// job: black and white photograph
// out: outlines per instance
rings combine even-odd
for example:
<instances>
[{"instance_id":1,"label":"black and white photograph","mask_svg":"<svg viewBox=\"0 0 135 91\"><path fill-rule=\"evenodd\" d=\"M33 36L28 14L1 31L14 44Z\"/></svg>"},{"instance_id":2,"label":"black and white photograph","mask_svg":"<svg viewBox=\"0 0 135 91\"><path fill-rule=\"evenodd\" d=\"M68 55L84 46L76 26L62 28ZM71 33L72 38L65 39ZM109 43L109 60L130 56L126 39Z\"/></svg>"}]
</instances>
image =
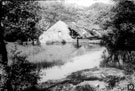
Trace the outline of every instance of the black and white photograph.
<instances>
[{"instance_id":1,"label":"black and white photograph","mask_svg":"<svg viewBox=\"0 0 135 91\"><path fill-rule=\"evenodd\" d=\"M0 0L1 11L0 24L0 91L135 91L135 0Z\"/></svg>"}]
</instances>

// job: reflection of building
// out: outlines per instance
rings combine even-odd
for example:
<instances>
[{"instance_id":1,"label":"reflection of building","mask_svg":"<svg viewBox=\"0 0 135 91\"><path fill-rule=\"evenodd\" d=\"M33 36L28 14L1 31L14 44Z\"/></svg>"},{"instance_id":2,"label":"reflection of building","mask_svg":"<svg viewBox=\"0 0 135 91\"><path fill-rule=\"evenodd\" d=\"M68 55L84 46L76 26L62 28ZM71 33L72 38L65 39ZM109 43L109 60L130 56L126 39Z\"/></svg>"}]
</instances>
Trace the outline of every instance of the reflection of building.
<instances>
[{"instance_id":1,"label":"reflection of building","mask_svg":"<svg viewBox=\"0 0 135 91\"><path fill-rule=\"evenodd\" d=\"M74 24L76 23L64 23L63 21L59 21L55 23L55 24L42 34L41 35L39 38L39 40L41 43L54 42L62 42L63 40L67 42L72 41L74 41L72 40L78 37L82 37L91 36L90 34L83 29L78 27L78 26Z\"/></svg>"}]
</instances>

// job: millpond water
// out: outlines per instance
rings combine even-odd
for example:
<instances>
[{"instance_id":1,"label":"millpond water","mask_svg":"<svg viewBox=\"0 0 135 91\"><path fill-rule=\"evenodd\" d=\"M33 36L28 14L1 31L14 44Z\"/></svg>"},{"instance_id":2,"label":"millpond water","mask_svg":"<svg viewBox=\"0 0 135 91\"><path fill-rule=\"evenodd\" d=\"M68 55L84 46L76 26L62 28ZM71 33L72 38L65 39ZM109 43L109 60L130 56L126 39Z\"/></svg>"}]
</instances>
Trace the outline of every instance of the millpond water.
<instances>
[{"instance_id":1,"label":"millpond water","mask_svg":"<svg viewBox=\"0 0 135 91\"><path fill-rule=\"evenodd\" d=\"M41 78L39 82L44 82L50 80L56 80L61 79L65 77L73 72L79 71L80 70L87 69L95 67L98 67L102 58L101 59L102 54L105 49L105 48L100 46L96 44L82 43L80 43L80 47L76 47L76 44L74 43L67 43L63 45L64 44L59 44L47 45L42 45L42 47L45 51L42 53L42 57L43 57L49 62L54 62L58 65L54 65L50 67L46 68L42 68L40 74Z\"/></svg>"}]
</instances>

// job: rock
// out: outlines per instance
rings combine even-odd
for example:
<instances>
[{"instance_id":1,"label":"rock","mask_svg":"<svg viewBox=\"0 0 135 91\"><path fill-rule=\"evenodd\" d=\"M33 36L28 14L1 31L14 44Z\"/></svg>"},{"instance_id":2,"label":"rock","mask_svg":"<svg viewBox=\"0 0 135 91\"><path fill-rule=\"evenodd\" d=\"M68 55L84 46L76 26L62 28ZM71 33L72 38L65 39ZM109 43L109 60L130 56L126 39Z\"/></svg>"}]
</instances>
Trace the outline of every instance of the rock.
<instances>
[{"instance_id":1,"label":"rock","mask_svg":"<svg viewBox=\"0 0 135 91\"><path fill-rule=\"evenodd\" d=\"M74 86L71 84L62 84L58 85L54 87L49 89L51 91L74 91Z\"/></svg>"},{"instance_id":2,"label":"rock","mask_svg":"<svg viewBox=\"0 0 135 91\"><path fill-rule=\"evenodd\" d=\"M48 81L41 85L45 88L52 89L49 91L109 91L107 90L109 86L109 81L113 80L114 79L118 80L119 82L123 80L125 76L123 71L118 69L112 68L95 68L91 69L88 69L76 72L73 73L65 78L60 80ZM118 83L117 81L115 84L114 82L114 86L115 86L117 82Z\"/></svg>"},{"instance_id":3,"label":"rock","mask_svg":"<svg viewBox=\"0 0 135 91\"><path fill-rule=\"evenodd\" d=\"M79 84L82 84L80 85L85 84L89 84L89 85L99 89L107 89L105 88L109 85L105 82L96 80L94 81L85 81Z\"/></svg>"},{"instance_id":4,"label":"rock","mask_svg":"<svg viewBox=\"0 0 135 91\"><path fill-rule=\"evenodd\" d=\"M95 87L90 86L92 85L86 84L81 85L83 84L79 85L76 86L74 91L96 91Z\"/></svg>"},{"instance_id":5,"label":"rock","mask_svg":"<svg viewBox=\"0 0 135 91\"><path fill-rule=\"evenodd\" d=\"M67 77L67 78L72 79L87 80L92 80L90 81L95 80L102 80L106 79L106 77L110 76L114 76L122 78L125 76L123 71L118 69L112 68L95 68L95 70L93 69L88 70L84 70L72 73L72 74Z\"/></svg>"}]
</instances>

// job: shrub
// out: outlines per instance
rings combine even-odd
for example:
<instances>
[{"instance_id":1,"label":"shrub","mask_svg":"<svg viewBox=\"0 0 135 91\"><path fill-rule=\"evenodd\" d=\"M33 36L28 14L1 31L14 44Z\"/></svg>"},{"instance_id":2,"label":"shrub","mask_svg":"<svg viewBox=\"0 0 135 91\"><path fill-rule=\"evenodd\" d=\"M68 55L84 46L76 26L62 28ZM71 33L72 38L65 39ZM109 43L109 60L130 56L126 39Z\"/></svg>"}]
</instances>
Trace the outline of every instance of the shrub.
<instances>
[{"instance_id":1,"label":"shrub","mask_svg":"<svg viewBox=\"0 0 135 91\"><path fill-rule=\"evenodd\" d=\"M75 91L96 91L94 87L93 87L88 84L86 84L82 86L77 86Z\"/></svg>"},{"instance_id":2,"label":"shrub","mask_svg":"<svg viewBox=\"0 0 135 91\"><path fill-rule=\"evenodd\" d=\"M107 58L104 54L103 56L103 60L100 64L100 66L105 67L112 67L119 68L124 70L126 74L131 74L135 72L135 51L118 51L120 52L116 52L112 54L108 57Z\"/></svg>"},{"instance_id":3,"label":"shrub","mask_svg":"<svg viewBox=\"0 0 135 91\"><path fill-rule=\"evenodd\" d=\"M15 55L12 65L9 66L8 71L9 72L8 77L9 82L8 85L10 85L12 90L10 91L14 90L12 91L20 91L24 90L28 88L35 87L37 84L37 82L39 78L38 74L36 70L36 66L35 65L28 62L25 57L19 57Z\"/></svg>"},{"instance_id":4,"label":"shrub","mask_svg":"<svg viewBox=\"0 0 135 91\"><path fill-rule=\"evenodd\" d=\"M116 82L117 84L120 80L120 78L115 76L108 76L106 77L106 81L108 84L108 88L111 89L115 87L116 86Z\"/></svg>"},{"instance_id":5,"label":"shrub","mask_svg":"<svg viewBox=\"0 0 135 91\"><path fill-rule=\"evenodd\" d=\"M103 42L101 43L105 43L106 48L107 48L109 53L109 57L104 57L102 64L103 66L105 63L105 66L109 65L110 66L115 66L120 68L125 69L125 71L133 73L131 71L135 70L135 66L134 68L135 62L135 41L134 43L135 39L135 21L133 21L135 18L135 5L134 1L130 0L118 0L120 1L115 1L117 2L115 6L114 7L110 12L112 12L112 16L110 16L110 20L109 20L105 23L108 23L106 27L107 27L113 30L112 31L103 37Z\"/></svg>"}]
</instances>

